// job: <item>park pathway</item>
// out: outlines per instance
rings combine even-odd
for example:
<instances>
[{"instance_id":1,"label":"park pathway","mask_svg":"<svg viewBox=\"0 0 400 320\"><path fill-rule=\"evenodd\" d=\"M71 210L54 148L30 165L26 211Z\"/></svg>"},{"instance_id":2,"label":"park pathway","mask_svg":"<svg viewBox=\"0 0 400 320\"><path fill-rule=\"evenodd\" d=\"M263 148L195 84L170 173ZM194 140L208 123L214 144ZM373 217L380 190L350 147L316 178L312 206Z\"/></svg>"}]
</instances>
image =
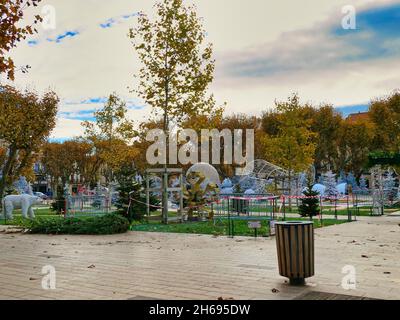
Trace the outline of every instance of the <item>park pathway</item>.
<instances>
[{"instance_id":1,"label":"park pathway","mask_svg":"<svg viewBox=\"0 0 400 320\"><path fill-rule=\"evenodd\" d=\"M6 227L0 225L0 299L210 299L214 300L221 297L225 299L302 299L331 293L337 296L345 295L383 299L400 299L400 217L364 217L358 221L316 230L316 276L309 279L306 287L291 287L278 275L275 239L237 237L233 239L203 235L195 235L131 232L122 235L102 236L60 236L32 235L6 232ZM43 290L41 286L42 279L41 268L48 265L54 266L56 273L56 290ZM341 285L343 276L342 268L349 265L354 266L356 273L356 290L344 290Z\"/></svg>"}]
</instances>

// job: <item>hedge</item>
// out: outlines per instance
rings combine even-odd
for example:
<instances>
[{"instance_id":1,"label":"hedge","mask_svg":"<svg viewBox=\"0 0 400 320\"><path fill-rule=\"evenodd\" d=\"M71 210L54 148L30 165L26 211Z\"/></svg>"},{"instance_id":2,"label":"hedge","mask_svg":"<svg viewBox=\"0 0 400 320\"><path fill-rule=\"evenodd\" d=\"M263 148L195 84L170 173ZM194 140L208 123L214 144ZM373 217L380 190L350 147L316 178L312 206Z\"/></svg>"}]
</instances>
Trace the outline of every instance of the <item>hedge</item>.
<instances>
[{"instance_id":1,"label":"hedge","mask_svg":"<svg viewBox=\"0 0 400 320\"><path fill-rule=\"evenodd\" d=\"M400 165L400 153L392 152L374 152L370 153L368 158L370 167L377 165Z\"/></svg>"},{"instance_id":2,"label":"hedge","mask_svg":"<svg viewBox=\"0 0 400 320\"><path fill-rule=\"evenodd\" d=\"M102 216L79 218L64 218L60 217L54 218L37 218L31 221L25 222L23 226L27 229L27 232L34 234L65 234L88 235L102 235L124 233L129 230L130 224L126 218L117 214L109 214Z\"/></svg>"}]
</instances>

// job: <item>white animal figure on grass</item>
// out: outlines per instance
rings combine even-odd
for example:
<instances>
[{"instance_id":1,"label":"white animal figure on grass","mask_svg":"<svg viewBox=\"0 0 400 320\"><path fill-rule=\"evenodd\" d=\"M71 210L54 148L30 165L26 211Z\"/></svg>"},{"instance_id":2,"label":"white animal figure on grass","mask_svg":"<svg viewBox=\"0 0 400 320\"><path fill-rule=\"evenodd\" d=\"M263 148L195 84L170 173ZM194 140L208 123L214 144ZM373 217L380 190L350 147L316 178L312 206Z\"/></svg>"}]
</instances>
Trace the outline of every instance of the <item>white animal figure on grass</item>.
<instances>
[{"instance_id":1,"label":"white animal figure on grass","mask_svg":"<svg viewBox=\"0 0 400 320\"><path fill-rule=\"evenodd\" d=\"M21 195L9 195L3 198L3 212L9 220L13 219L13 210L21 208L22 213L23 218L29 218L33 219L35 217L34 212L32 206L37 205L43 203L43 200L39 197L34 196L26 194Z\"/></svg>"}]
</instances>

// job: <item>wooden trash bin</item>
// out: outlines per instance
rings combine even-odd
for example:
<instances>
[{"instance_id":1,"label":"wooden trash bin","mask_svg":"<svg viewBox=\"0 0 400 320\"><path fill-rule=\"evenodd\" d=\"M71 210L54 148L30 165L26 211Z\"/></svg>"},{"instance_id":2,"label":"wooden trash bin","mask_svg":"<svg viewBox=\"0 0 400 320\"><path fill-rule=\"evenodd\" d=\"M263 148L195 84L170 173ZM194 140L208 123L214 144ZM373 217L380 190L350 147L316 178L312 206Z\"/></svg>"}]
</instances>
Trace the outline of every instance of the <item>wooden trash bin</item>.
<instances>
[{"instance_id":1,"label":"wooden trash bin","mask_svg":"<svg viewBox=\"0 0 400 320\"><path fill-rule=\"evenodd\" d=\"M287 221L289 222L277 222L275 226L276 230L276 239L278 259L279 269L280 275L289 278L291 285L305 285L305 279L314 276L314 231L313 222Z\"/></svg>"}]
</instances>

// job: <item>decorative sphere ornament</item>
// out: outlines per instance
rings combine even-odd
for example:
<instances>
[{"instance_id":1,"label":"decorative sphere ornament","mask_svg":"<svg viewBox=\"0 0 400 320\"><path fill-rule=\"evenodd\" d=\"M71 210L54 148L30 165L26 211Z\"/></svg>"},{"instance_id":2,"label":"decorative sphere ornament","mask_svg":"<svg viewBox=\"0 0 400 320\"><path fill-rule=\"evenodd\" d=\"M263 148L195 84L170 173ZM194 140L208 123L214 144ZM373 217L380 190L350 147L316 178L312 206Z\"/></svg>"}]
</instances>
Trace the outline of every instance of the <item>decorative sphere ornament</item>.
<instances>
[{"instance_id":1,"label":"decorative sphere ornament","mask_svg":"<svg viewBox=\"0 0 400 320\"><path fill-rule=\"evenodd\" d=\"M212 183L213 183L219 186L220 184L220 178L218 173L216 169L211 165L207 163L200 163L202 162L195 164L189 168L186 174L187 177L190 173L195 172L200 173L206 178L207 184Z\"/></svg>"},{"instance_id":2,"label":"decorative sphere ornament","mask_svg":"<svg viewBox=\"0 0 400 320\"><path fill-rule=\"evenodd\" d=\"M320 196L324 196L325 195L326 187L324 185L320 184L315 184L312 188L313 191L318 192Z\"/></svg>"}]
</instances>

